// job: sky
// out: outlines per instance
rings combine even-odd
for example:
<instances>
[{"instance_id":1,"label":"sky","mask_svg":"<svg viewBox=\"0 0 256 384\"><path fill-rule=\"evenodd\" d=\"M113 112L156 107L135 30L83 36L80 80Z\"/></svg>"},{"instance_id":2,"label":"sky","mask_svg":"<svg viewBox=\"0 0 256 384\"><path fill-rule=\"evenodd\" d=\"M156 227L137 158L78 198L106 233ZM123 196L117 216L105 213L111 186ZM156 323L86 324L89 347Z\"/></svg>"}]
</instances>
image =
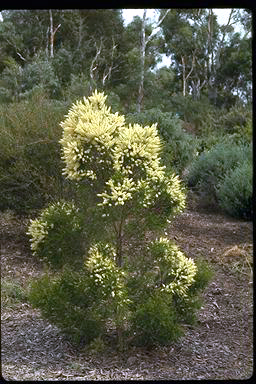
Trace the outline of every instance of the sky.
<instances>
[{"instance_id":1,"label":"sky","mask_svg":"<svg viewBox=\"0 0 256 384\"><path fill-rule=\"evenodd\" d=\"M133 17L137 15L141 17L143 16L143 9L124 9L123 12L123 16L125 25L129 24L133 19ZM213 9L214 13L218 16L218 23L221 24L225 24L228 20L228 18L230 13L230 9L224 9ZM155 14L156 16L156 11L153 9L148 9L147 12L147 17L154 18Z\"/></svg>"}]
</instances>

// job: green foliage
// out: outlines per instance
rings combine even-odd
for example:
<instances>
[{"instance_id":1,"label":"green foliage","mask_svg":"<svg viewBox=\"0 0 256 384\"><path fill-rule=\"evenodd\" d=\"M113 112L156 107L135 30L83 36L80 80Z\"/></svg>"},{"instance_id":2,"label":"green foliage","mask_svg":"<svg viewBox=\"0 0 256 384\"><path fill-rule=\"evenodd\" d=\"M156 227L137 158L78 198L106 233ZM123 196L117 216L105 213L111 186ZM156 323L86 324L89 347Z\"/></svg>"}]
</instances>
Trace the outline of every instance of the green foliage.
<instances>
[{"instance_id":1,"label":"green foliage","mask_svg":"<svg viewBox=\"0 0 256 384\"><path fill-rule=\"evenodd\" d=\"M222 143L218 143L208 150L200 154L192 163L189 167L188 170L187 182L189 187L193 187L198 191L207 195L210 202L212 199L216 202L216 188L219 182L225 175L229 171L235 168L240 163L251 157L251 149L250 145L241 144L237 144L231 139Z\"/></svg>"},{"instance_id":2,"label":"green foliage","mask_svg":"<svg viewBox=\"0 0 256 384\"><path fill-rule=\"evenodd\" d=\"M34 254L40 259L50 263L51 266L58 269L67 263L75 268L77 263L81 265L84 252L82 231L83 231L81 215L73 203L63 201L52 204L43 210L38 218L30 221L27 234L30 236L31 248Z\"/></svg>"},{"instance_id":3,"label":"green foliage","mask_svg":"<svg viewBox=\"0 0 256 384\"><path fill-rule=\"evenodd\" d=\"M253 175L252 162L247 160L236 166L233 170L227 173L219 182L217 188L217 197L220 205L223 210L232 216L244 219L252 220L252 208L253 186Z\"/></svg>"},{"instance_id":4,"label":"green foliage","mask_svg":"<svg viewBox=\"0 0 256 384\"><path fill-rule=\"evenodd\" d=\"M205 261L201 259L195 262L187 257L173 244L167 239L162 238L151 243L147 251L147 257L139 265L139 270L133 272L129 277L127 284L129 295L132 299L131 312L131 327L129 330L131 337L133 343L153 345L159 344L167 344L179 337L182 333L182 324L195 324L197 311L202 305L201 293L209 282L213 275L213 271Z\"/></svg>"},{"instance_id":5,"label":"green foliage","mask_svg":"<svg viewBox=\"0 0 256 384\"><path fill-rule=\"evenodd\" d=\"M50 101L41 93L35 93L29 101L24 101L16 103L0 106L0 209L12 209L19 213L27 212L32 209L41 208L48 202L56 198L63 197L68 189L68 184L61 175L60 147L58 141L61 134L58 124L61 118L65 112L66 106L58 102Z\"/></svg>"},{"instance_id":6,"label":"green foliage","mask_svg":"<svg viewBox=\"0 0 256 384\"><path fill-rule=\"evenodd\" d=\"M188 291L189 294L197 294L205 289L209 282L212 278L214 274L214 272L212 268L204 259L199 257L195 262L196 267L197 269L196 274L194 278L194 281L189 288Z\"/></svg>"},{"instance_id":7,"label":"green foliage","mask_svg":"<svg viewBox=\"0 0 256 384\"><path fill-rule=\"evenodd\" d=\"M76 272L66 266L62 272L56 275L45 274L37 280L32 282L29 294L29 299L33 306L40 309L43 316L61 329L77 344L89 343L92 340L102 334L104 327L104 322L100 313L101 303L97 295L97 291L94 291L90 286L87 273L83 270Z\"/></svg>"},{"instance_id":8,"label":"green foliage","mask_svg":"<svg viewBox=\"0 0 256 384\"><path fill-rule=\"evenodd\" d=\"M157 109L152 109L141 113L127 114L127 122L136 122L142 124L157 124L158 131L163 141L164 146L163 155L163 160L165 165L172 168L179 173L191 162L196 151L196 141L193 136L184 132L181 125L181 122L177 116L170 112L162 112Z\"/></svg>"},{"instance_id":9,"label":"green foliage","mask_svg":"<svg viewBox=\"0 0 256 384\"><path fill-rule=\"evenodd\" d=\"M71 77L70 81L64 90L63 93L64 98L68 100L70 103L74 102L78 99L85 97L88 97L90 93L90 85L89 81L85 75L83 73L75 75L76 74L71 73L70 77Z\"/></svg>"},{"instance_id":10,"label":"green foliage","mask_svg":"<svg viewBox=\"0 0 256 384\"><path fill-rule=\"evenodd\" d=\"M207 98L203 96L199 100L195 100L189 95L185 97L181 95L177 94L171 98L172 109L176 111L179 115L181 119L187 123L190 123L193 128L194 133L201 135L208 135L214 132L217 126L218 120L218 114L216 114L216 111Z\"/></svg>"},{"instance_id":11,"label":"green foliage","mask_svg":"<svg viewBox=\"0 0 256 384\"><path fill-rule=\"evenodd\" d=\"M175 313L172 309L169 295L162 295L157 292L155 294L149 297L138 306L132 317L132 325L131 329L134 336L135 343L138 345L143 345L152 346L158 344L166 345L175 340L182 335L182 331L176 319Z\"/></svg>"},{"instance_id":12,"label":"green foliage","mask_svg":"<svg viewBox=\"0 0 256 384\"><path fill-rule=\"evenodd\" d=\"M60 84L57 75L55 74L53 66L50 60L45 56L39 55L33 62L25 65L23 69L23 80L22 78L23 94L19 95L26 98L34 88L39 86L47 92L51 98L57 98L60 94Z\"/></svg>"},{"instance_id":13,"label":"green foliage","mask_svg":"<svg viewBox=\"0 0 256 384\"><path fill-rule=\"evenodd\" d=\"M20 302L21 302L25 301L27 297L27 293L18 282L13 281L9 279L3 278L1 280L1 307L11 306Z\"/></svg>"},{"instance_id":14,"label":"green foliage","mask_svg":"<svg viewBox=\"0 0 256 384\"><path fill-rule=\"evenodd\" d=\"M7 65L3 71L3 75L1 83L1 89L0 96L3 102L18 101L25 98L29 98L34 89L40 88L45 92L49 94L50 97L57 98L60 94L60 84L58 78L55 73L52 64L48 59L41 55L38 55L31 63L27 63L23 66L19 65L11 56L6 62Z\"/></svg>"},{"instance_id":15,"label":"green foliage","mask_svg":"<svg viewBox=\"0 0 256 384\"><path fill-rule=\"evenodd\" d=\"M12 57L8 57L5 61L6 66L2 73L2 77L0 85L1 85L0 90L0 101L5 102L17 101L22 90L22 83L23 71L22 66L17 63Z\"/></svg>"},{"instance_id":16,"label":"green foliage","mask_svg":"<svg viewBox=\"0 0 256 384\"><path fill-rule=\"evenodd\" d=\"M201 294L213 277L214 273L213 269L209 265L206 261L200 258L194 262L197 269L196 274L194 277L194 282L190 286L187 291L186 296L175 295L173 298L173 302L175 309L177 320L177 322L194 325L197 320L197 312L201 307L203 303L202 299Z\"/></svg>"},{"instance_id":17,"label":"green foliage","mask_svg":"<svg viewBox=\"0 0 256 384\"><path fill-rule=\"evenodd\" d=\"M219 124L223 129L225 134L233 135L236 139L246 141L250 143L252 139L252 111L250 108L240 105L235 105L227 112L222 113L219 120Z\"/></svg>"}]
</instances>

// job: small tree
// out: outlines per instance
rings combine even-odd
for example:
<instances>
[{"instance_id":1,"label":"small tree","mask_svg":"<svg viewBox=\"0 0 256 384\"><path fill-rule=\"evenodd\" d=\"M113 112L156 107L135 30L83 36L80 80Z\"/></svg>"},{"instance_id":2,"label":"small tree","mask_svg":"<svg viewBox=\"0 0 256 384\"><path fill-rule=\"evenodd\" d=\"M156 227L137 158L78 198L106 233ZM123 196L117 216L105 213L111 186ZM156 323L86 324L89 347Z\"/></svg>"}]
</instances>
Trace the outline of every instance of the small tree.
<instances>
[{"instance_id":1,"label":"small tree","mask_svg":"<svg viewBox=\"0 0 256 384\"><path fill-rule=\"evenodd\" d=\"M89 245L84 253L85 261L84 265L90 290L94 296L94 312L95 308L95 295L97 291L98 303L97 309L105 319L110 317L117 327L119 344L123 341L123 330L138 329L136 311L142 312L140 306L142 301L146 302L151 296L170 304L172 300L166 301L164 297L184 296L196 278L197 268L193 261L185 257L169 240L161 238L152 243L146 241L147 231L153 230L159 233L167 224L170 217L183 210L185 203L185 195L177 176L166 173L165 167L160 165L160 154L162 145L155 125L143 127L137 124L126 126L124 117L111 113L109 108L105 105L106 96L96 91L91 97L74 103L62 124L63 136L60 142L62 146L62 158L65 163L64 173L68 179L73 180L77 183L80 208L84 218L84 229ZM166 306L164 313L170 313L173 323L175 308L162 303ZM151 332L144 323L141 332ZM37 249L40 241L34 236L31 243L37 242ZM152 307L145 304L143 311ZM35 305L42 303L34 299ZM164 328L161 335L168 331ZM175 335L170 334L170 339ZM127 328L130 317L131 321ZM148 316L152 316L151 311Z\"/></svg>"}]
</instances>

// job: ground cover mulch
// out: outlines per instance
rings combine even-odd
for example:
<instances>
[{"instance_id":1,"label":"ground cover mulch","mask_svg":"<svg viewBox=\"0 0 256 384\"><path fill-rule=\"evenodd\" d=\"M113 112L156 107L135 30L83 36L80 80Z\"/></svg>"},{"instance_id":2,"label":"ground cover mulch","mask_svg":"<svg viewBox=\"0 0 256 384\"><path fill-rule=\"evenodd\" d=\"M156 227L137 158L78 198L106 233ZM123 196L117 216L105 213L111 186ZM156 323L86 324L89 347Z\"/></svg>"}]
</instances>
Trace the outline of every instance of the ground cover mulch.
<instances>
[{"instance_id":1,"label":"ground cover mulch","mask_svg":"<svg viewBox=\"0 0 256 384\"><path fill-rule=\"evenodd\" d=\"M68 341L57 328L42 318L39 311L32 308L29 303L20 301L10 304L2 303L1 314L1 375L7 380L102 380L147 379L151 380L208 379L248 379L253 373L253 323L252 274L252 223L230 218L221 214L189 209L174 220L168 229L166 235L175 241L188 256L195 258L202 257L210 262L214 270L213 279L203 294L204 303L198 314L198 324L192 327L187 325L184 336L178 341L169 346L151 349L139 348L132 348L120 354L110 348L100 353L85 349L79 350ZM17 282L23 287L27 286L29 279L40 275L43 267L31 255L25 232L28 219L16 217L8 212L0 216L1 250L1 280Z\"/></svg>"}]
</instances>

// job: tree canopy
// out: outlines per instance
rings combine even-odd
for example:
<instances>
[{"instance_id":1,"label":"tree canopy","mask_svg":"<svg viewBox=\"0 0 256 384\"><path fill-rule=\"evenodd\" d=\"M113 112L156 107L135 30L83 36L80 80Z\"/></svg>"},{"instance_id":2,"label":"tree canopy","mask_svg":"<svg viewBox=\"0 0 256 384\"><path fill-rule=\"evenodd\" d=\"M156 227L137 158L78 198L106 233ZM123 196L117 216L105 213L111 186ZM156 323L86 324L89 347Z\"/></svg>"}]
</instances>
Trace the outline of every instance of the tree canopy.
<instances>
[{"instance_id":1,"label":"tree canopy","mask_svg":"<svg viewBox=\"0 0 256 384\"><path fill-rule=\"evenodd\" d=\"M111 93L120 108L125 112L139 111L152 106L171 109L171 103L166 107L166 97L170 99L177 94L199 100L203 97L207 97L210 103L218 107L231 107L239 100L246 104L251 98L252 79L251 22L251 12L246 9L230 9L230 16L226 25L220 25L213 10L209 8L197 9L157 9L158 19L154 22L148 18L146 9L142 18L137 16L125 27L122 9L28 10L5 10L1 12L2 18L0 22L1 55L0 64L1 79L0 84L0 98L3 102L14 101L28 96L33 87L42 87L48 92L51 98L66 98L75 79L83 79L84 96L96 89L103 90ZM164 52L173 61L169 67L159 69L159 63ZM234 25L240 23L244 31L240 33L235 32ZM166 96L158 98L158 94Z\"/></svg>"}]
</instances>

